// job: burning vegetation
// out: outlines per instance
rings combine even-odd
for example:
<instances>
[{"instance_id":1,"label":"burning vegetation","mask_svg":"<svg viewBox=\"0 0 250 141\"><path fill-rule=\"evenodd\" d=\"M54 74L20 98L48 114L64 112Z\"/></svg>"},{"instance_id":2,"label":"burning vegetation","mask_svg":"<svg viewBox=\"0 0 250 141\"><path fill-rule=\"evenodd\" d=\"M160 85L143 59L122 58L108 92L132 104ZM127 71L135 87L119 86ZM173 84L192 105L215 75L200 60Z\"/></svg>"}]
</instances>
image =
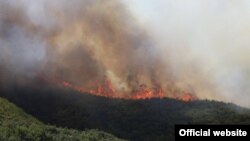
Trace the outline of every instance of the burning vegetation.
<instances>
[{"instance_id":1,"label":"burning vegetation","mask_svg":"<svg viewBox=\"0 0 250 141\"><path fill-rule=\"evenodd\" d=\"M152 88L148 88L146 85L142 84L135 90L130 94L129 95L125 95L117 93L115 89L110 82L111 81L106 80L103 84L98 84L95 86L93 85L92 89L86 89L82 87L76 86L68 82L64 81L58 82L57 84L66 88L69 88L76 91L83 93L88 93L94 95L112 98L127 99L138 100L142 99L161 98L167 97L167 95L165 95L163 90L160 86L158 87ZM184 92L177 94L180 95L173 98L188 102L190 101L197 100L197 97L191 93Z\"/></svg>"}]
</instances>

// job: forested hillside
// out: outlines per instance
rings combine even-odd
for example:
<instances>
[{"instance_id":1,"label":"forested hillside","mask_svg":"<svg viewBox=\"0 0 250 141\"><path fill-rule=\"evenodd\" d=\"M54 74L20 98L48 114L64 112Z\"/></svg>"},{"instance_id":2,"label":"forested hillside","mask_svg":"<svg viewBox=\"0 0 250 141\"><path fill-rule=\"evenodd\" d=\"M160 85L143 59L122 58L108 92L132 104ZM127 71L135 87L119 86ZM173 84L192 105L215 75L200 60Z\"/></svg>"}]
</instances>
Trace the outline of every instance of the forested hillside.
<instances>
[{"instance_id":1,"label":"forested hillside","mask_svg":"<svg viewBox=\"0 0 250 141\"><path fill-rule=\"evenodd\" d=\"M58 128L54 126L51 126L45 125L41 122L29 115L25 113L19 108L2 98L0 98L0 140L3 141L122 141L110 134L100 131L95 130L91 130L83 131L83 132L75 130L63 128Z\"/></svg>"}]
</instances>

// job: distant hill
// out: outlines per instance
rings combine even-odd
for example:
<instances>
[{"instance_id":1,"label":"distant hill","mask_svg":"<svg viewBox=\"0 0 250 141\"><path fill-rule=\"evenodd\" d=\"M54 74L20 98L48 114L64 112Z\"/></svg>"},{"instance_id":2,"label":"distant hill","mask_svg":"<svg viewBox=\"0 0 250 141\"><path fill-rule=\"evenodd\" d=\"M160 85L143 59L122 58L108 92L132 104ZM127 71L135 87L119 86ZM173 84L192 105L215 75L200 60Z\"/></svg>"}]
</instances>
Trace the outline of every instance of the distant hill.
<instances>
[{"instance_id":1,"label":"distant hill","mask_svg":"<svg viewBox=\"0 0 250 141\"><path fill-rule=\"evenodd\" d=\"M122 141L110 134L103 132L95 130L91 130L80 132L80 131L62 128L58 128L54 126L49 126L45 125L41 122L29 115L25 113L20 109L6 100L2 98L0 98L0 140L3 141L100 141L98 140L105 141Z\"/></svg>"},{"instance_id":2,"label":"distant hill","mask_svg":"<svg viewBox=\"0 0 250 141\"><path fill-rule=\"evenodd\" d=\"M121 138L128 139L134 141L170 141L174 140L174 125L177 124L234 124L250 124L250 110L245 108L240 107L233 104L213 101L201 101L185 102L173 99L167 99L132 100L112 99L85 94L76 92L70 89L60 87L56 88L52 88L48 86L36 86L28 89L23 87L12 87L12 89L2 89L0 94L24 109L27 112L42 121L50 124L65 127L83 130L88 128L102 130L113 134Z\"/></svg>"}]
</instances>

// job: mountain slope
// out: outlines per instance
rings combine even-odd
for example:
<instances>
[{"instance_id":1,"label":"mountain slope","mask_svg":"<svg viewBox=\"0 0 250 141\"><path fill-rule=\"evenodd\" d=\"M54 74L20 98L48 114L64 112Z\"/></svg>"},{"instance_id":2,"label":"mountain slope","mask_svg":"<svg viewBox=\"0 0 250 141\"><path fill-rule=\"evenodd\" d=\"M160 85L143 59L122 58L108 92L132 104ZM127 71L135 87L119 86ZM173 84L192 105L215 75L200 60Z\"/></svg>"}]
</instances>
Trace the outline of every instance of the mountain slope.
<instances>
[{"instance_id":1,"label":"mountain slope","mask_svg":"<svg viewBox=\"0 0 250 141\"><path fill-rule=\"evenodd\" d=\"M201 101L187 102L171 99L128 100L112 99L80 93L66 88L52 88L48 86L40 86L38 87L33 87L28 89L24 87L16 87L9 90L3 90L0 94L21 107L27 112L31 114L46 123L66 127L83 130L89 128L99 129L113 134L119 137L132 140L133 141L157 141L174 140L174 124L191 124L195 123L206 124L250 124L250 110L248 109L239 107L233 104L229 104L221 102L211 101Z\"/></svg>"},{"instance_id":2,"label":"mountain slope","mask_svg":"<svg viewBox=\"0 0 250 141\"><path fill-rule=\"evenodd\" d=\"M25 113L14 105L8 102L7 100L0 98L0 140L3 141L43 141L41 140L50 141L100 141L98 140L107 141L111 141L109 140L118 141L122 141L117 138L109 134L100 131L92 130L81 132L80 131L61 128L57 128L53 126L48 126L37 120L29 115Z\"/></svg>"}]
</instances>

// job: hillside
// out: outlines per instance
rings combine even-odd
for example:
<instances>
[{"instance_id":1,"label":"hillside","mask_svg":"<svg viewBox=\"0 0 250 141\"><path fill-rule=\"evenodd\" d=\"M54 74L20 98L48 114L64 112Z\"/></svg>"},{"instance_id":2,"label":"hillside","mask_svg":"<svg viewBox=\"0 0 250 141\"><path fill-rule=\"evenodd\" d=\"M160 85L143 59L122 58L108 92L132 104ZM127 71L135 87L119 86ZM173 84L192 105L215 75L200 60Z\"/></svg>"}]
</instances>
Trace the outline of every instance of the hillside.
<instances>
[{"instance_id":1,"label":"hillside","mask_svg":"<svg viewBox=\"0 0 250 141\"><path fill-rule=\"evenodd\" d=\"M0 140L3 141L44 141L42 140L49 141L100 141L98 140L105 141L121 141L121 140L109 134L99 131L95 130L91 130L80 132L80 131L61 128L57 128L54 126L49 126L45 125L41 122L29 115L25 113L20 109L6 100L2 98L0 98Z\"/></svg>"},{"instance_id":2,"label":"hillside","mask_svg":"<svg viewBox=\"0 0 250 141\"><path fill-rule=\"evenodd\" d=\"M28 89L20 87L16 87L10 90L2 90L1 95L5 97L16 104L21 107L27 112L44 122L54 125L82 130L91 128L105 131L113 134L121 138L128 139L134 141L157 141L174 140L174 124L191 124L195 123L199 124L250 124L250 110L245 108L240 107L233 104L213 101L201 101L185 102L173 99L167 99L132 100L112 99L85 94L76 92L70 89L58 87L59 88L52 88L48 86L41 86Z\"/></svg>"}]
</instances>

